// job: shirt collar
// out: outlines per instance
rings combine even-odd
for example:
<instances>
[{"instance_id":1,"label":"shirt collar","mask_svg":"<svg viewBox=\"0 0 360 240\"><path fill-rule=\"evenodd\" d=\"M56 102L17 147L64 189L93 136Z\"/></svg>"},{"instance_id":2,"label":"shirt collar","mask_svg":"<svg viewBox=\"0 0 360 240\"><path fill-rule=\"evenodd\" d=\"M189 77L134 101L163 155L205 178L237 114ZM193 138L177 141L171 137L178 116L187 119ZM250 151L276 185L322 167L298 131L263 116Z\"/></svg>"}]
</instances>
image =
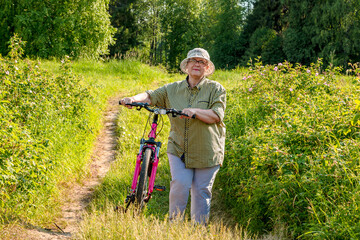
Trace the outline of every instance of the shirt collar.
<instances>
[{"instance_id":1,"label":"shirt collar","mask_svg":"<svg viewBox=\"0 0 360 240\"><path fill-rule=\"evenodd\" d=\"M207 78L204 76L200 81L194 88L195 89L196 89L200 90L202 85L207 81ZM184 84L188 87L187 88L191 89L190 88L188 81L189 76L188 75L184 81L183 80Z\"/></svg>"}]
</instances>

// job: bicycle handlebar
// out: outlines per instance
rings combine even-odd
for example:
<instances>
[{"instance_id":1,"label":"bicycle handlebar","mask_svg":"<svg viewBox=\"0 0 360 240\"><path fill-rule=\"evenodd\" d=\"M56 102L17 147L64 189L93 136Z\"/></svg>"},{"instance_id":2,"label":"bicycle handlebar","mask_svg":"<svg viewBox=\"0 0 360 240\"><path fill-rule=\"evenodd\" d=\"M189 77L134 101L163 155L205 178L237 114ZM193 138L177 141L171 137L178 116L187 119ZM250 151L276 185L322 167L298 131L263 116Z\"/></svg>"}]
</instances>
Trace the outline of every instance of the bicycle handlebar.
<instances>
[{"instance_id":1,"label":"bicycle handlebar","mask_svg":"<svg viewBox=\"0 0 360 240\"><path fill-rule=\"evenodd\" d=\"M189 117L187 114L185 114L178 110L170 108L171 109L163 108L151 108L149 104L147 103L139 103L136 102L128 104L125 105L132 106L136 107L137 110L142 110L140 109L144 108L150 112L152 112L156 114L160 114L163 115L168 114L172 114L173 117L175 117L179 115L181 115ZM195 118L195 115L194 115L190 118ZM121 104L120 102L119 104Z\"/></svg>"}]
</instances>

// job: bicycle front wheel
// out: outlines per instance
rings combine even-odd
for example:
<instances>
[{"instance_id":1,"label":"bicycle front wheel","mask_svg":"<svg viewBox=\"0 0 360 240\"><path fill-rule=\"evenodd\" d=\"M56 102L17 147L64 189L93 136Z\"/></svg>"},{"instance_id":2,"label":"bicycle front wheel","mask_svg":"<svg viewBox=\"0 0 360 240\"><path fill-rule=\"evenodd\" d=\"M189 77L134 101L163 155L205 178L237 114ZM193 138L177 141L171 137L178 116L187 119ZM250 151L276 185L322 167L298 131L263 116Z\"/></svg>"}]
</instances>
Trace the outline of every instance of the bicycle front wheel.
<instances>
[{"instance_id":1,"label":"bicycle front wheel","mask_svg":"<svg viewBox=\"0 0 360 240\"><path fill-rule=\"evenodd\" d=\"M144 198L145 198L147 194L148 180L148 172L152 151L150 148L147 148L144 153L142 161L141 170L138 182L138 185L136 193L136 204L139 210L141 210L143 208L144 204Z\"/></svg>"}]
</instances>

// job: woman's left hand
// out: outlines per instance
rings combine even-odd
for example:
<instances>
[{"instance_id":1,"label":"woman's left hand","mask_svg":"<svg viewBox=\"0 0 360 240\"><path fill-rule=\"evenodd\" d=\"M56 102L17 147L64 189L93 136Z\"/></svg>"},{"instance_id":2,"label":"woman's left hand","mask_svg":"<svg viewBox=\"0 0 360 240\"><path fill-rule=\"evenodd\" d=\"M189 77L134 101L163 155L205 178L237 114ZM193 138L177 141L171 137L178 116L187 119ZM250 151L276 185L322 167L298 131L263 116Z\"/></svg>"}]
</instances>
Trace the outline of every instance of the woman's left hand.
<instances>
[{"instance_id":1,"label":"woman's left hand","mask_svg":"<svg viewBox=\"0 0 360 240\"><path fill-rule=\"evenodd\" d=\"M196 116L196 109L192 108L186 108L182 110L182 113L187 114L185 115L189 115L187 116L189 117L181 115L180 118L183 119L183 118L188 119L192 118L195 114Z\"/></svg>"}]
</instances>

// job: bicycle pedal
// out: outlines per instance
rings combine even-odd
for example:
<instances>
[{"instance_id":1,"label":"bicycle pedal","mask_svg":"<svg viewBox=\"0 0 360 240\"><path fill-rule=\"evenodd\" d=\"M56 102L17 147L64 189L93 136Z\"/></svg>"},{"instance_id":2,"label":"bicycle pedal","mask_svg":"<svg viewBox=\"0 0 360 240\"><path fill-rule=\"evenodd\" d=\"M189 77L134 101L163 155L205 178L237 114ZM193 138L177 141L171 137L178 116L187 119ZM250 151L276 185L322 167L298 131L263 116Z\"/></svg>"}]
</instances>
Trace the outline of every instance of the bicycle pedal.
<instances>
[{"instance_id":1,"label":"bicycle pedal","mask_svg":"<svg viewBox=\"0 0 360 240\"><path fill-rule=\"evenodd\" d=\"M132 202L134 201L134 195L133 194L129 194L129 196L128 194L125 200L125 203Z\"/></svg>"},{"instance_id":2,"label":"bicycle pedal","mask_svg":"<svg viewBox=\"0 0 360 240\"><path fill-rule=\"evenodd\" d=\"M154 188L155 190L160 191L165 191L166 189L166 187L165 186L155 185Z\"/></svg>"}]
</instances>

